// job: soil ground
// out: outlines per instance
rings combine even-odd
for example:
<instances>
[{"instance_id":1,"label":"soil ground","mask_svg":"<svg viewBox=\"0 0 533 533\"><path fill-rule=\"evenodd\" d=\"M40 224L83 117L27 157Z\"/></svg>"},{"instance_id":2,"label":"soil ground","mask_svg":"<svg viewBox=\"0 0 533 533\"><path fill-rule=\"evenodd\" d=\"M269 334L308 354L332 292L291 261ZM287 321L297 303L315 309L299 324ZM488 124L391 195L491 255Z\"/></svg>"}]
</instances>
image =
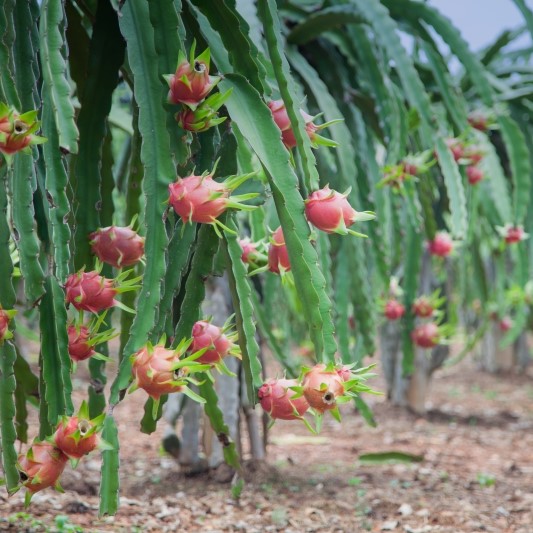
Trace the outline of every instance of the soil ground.
<instances>
[{"instance_id":1,"label":"soil ground","mask_svg":"<svg viewBox=\"0 0 533 533\"><path fill-rule=\"evenodd\" d=\"M428 400L429 412L424 418L390 406L383 397L368 397L379 426L371 429L348 406L344 406L342 425L328 420L319 436L311 436L300 423L277 423L271 431L267 463L260 465L247 465L247 481L239 501L232 499L230 485L216 482L213 475L187 477L173 459L160 453L160 441L164 424L150 437L137 431L145 397L140 391L130 396L116 410L121 440L121 507L116 517L98 518L98 486L100 461L97 455L83 459L76 470L66 469L61 481L67 493L61 494L48 490L36 495L28 512L23 509L23 495L19 493L8 499L3 491L0 497L0 531L35 532L41 531L134 532L284 532L288 533L377 531L454 533L477 532L533 533L533 374L491 376L480 372L471 360L438 372L434 379ZM421 462L410 464L361 465L359 454L393 450L424 456ZM383 383L377 380L372 385L384 391Z\"/></svg>"}]
</instances>

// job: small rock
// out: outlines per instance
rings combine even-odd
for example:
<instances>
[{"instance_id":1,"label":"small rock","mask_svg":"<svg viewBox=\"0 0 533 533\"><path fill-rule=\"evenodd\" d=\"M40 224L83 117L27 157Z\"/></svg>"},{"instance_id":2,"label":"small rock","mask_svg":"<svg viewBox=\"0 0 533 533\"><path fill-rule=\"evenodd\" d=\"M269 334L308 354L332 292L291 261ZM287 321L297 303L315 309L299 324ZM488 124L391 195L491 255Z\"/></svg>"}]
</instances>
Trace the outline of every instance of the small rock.
<instances>
[{"instance_id":1,"label":"small rock","mask_svg":"<svg viewBox=\"0 0 533 533\"><path fill-rule=\"evenodd\" d=\"M392 520L394 521L388 521L383 523L381 527L381 531L391 531L395 529L398 525L398 521L396 520Z\"/></svg>"},{"instance_id":2,"label":"small rock","mask_svg":"<svg viewBox=\"0 0 533 533\"><path fill-rule=\"evenodd\" d=\"M505 507L500 506L496 509L496 513L502 516L507 517L511 514L504 508Z\"/></svg>"},{"instance_id":3,"label":"small rock","mask_svg":"<svg viewBox=\"0 0 533 533\"><path fill-rule=\"evenodd\" d=\"M403 516L409 516L413 513L413 509L412 506L407 503L403 503L399 508L397 512Z\"/></svg>"}]
</instances>

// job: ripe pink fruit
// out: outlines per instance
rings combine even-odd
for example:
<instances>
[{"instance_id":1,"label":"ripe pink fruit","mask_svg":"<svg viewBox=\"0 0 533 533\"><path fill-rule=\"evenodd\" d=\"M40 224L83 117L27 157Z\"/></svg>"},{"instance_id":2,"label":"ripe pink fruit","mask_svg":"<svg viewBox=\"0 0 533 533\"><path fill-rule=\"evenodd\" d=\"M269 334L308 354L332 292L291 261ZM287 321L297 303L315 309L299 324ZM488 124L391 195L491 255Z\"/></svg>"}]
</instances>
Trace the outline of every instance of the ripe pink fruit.
<instances>
[{"instance_id":1,"label":"ripe pink fruit","mask_svg":"<svg viewBox=\"0 0 533 533\"><path fill-rule=\"evenodd\" d=\"M274 121L280 130L282 136L282 140L285 146L290 149L296 146L297 144L287 111L283 100L279 100L275 101L271 101L267 104L271 111ZM315 140L316 132L318 128L312 121L313 117L302 110L299 111L305 122L307 134L312 142Z\"/></svg>"},{"instance_id":2,"label":"ripe pink fruit","mask_svg":"<svg viewBox=\"0 0 533 533\"><path fill-rule=\"evenodd\" d=\"M78 310L85 310L93 313L97 313L116 305L115 297L117 293L117 289L113 285L113 280L101 276L94 270L89 272L79 272L69 276L65 285L66 301L71 304Z\"/></svg>"},{"instance_id":3,"label":"ripe pink fruit","mask_svg":"<svg viewBox=\"0 0 533 533\"><path fill-rule=\"evenodd\" d=\"M256 246L248 239L239 239L239 244L242 248L243 252L241 256L241 260L245 263L250 263L254 255L258 253Z\"/></svg>"},{"instance_id":4,"label":"ripe pink fruit","mask_svg":"<svg viewBox=\"0 0 533 533\"><path fill-rule=\"evenodd\" d=\"M179 371L173 370L173 365L177 362L178 358L175 351L168 349L161 345L157 345L152 347L147 346L141 349L132 356L132 372L138 387L144 389L154 400L158 400L161 395L181 391L183 386L175 383L181 378Z\"/></svg>"},{"instance_id":5,"label":"ripe pink fruit","mask_svg":"<svg viewBox=\"0 0 533 533\"><path fill-rule=\"evenodd\" d=\"M170 203L176 212L182 219L184 223L193 222L210 224L222 214L226 209L230 191L221 183L215 182L210 175L204 176L191 175L185 178L179 178L178 181L169 185Z\"/></svg>"},{"instance_id":6,"label":"ripe pink fruit","mask_svg":"<svg viewBox=\"0 0 533 533\"><path fill-rule=\"evenodd\" d=\"M405 313L405 307L398 300L392 299L387 301L385 305L384 316L389 320L397 320L403 317Z\"/></svg>"},{"instance_id":7,"label":"ripe pink fruit","mask_svg":"<svg viewBox=\"0 0 533 533\"><path fill-rule=\"evenodd\" d=\"M403 162L402 164L404 172L412 176L416 176L418 172L418 167L414 164L406 162Z\"/></svg>"},{"instance_id":8,"label":"ripe pink fruit","mask_svg":"<svg viewBox=\"0 0 533 533\"><path fill-rule=\"evenodd\" d=\"M88 344L90 335L89 328L83 325L78 327L72 324L68 326L68 351L71 359L77 362L82 361L87 359L96 353L92 345Z\"/></svg>"},{"instance_id":9,"label":"ripe pink fruit","mask_svg":"<svg viewBox=\"0 0 533 533\"><path fill-rule=\"evenodd\" d=\"M208 348L200 357L195 360L199 363L210 364L215 364L221 361L234 347L234 345L223 332L222 328L216 326L206 321L197 321L194 325L192 331L193 342L190 348L190 352L196 352Z\"/></svg>"},{"instance_id":10,"label":"ripe pink fruit","mask_svg":"<svg viewBox=\"0 0 533 533\"><path fill-rule=\"evenodd\" d=\"M72 459L79 459L94 450L98 445L99 441L99 437L94 430L90 420L84 419L77 416L70 416L59 422L55 433L53 437L56 447L62 451L62 453Z\"/></svg>"},{"instance_id":11,"label":"ripe pink fruit","mask_svg":"<svg viewBox=\"0 0 533 533\"><path fill-rule=\"evenodd\" d=\"M468 181L471 185L474 185L481 181L484 177L483 171L479 168L476 166L468 166L466 170Z\"/></svg>"},{"instance_id":12,"label":"ripe pink fruit","mask_svg":"<svg viewBox=\"0 0 533 533\"><path fill-rule=\"evenodd\" d=\"M512 320L509 316L506 316L501 319L499 323L499 327L502 332L506 332L510 330L511 329L513 325L513 321Z\"/></svg>"},{"instance_id":13,"label":"ripe pink fruit","mask_svg":"<svg viewBox=\"0 0 533 533\"><path fill-rule=\"evenodd\" d=\"M302 416L309 409L309 404L304 396L294 399L291 398L297 393L289 388L289 387L298 385L297 380L293 379L270 379L259 388L258 395L262 408L274 419L293 420Z\"/></svg>"},{"instance_id":14,"label":"ripe pink fruit","mask_svg":"<svg viewBox=\"0 0 533 533\"><path fill-rule=\"evenodd\" d=\"M439 343L440 335L438 327L435 323L430 322L417 326L411 333L411 337L413 341L418 347L425 348L431 348L435 346Z\"/></svg>"},{"instance_id":15,"label":"ripe pink fruit","mask_svg":"<svg viewBox=\"0 0 533 533\"><path fill-rule=\"evenodd\" d=\"M58 484L58 480L65 467L68 458L58 448L47 442L34 442L25 455L20 455L18 459L18 466L20 474L21 484L27 488L32 494L51 486Z\"/></svg>"},{"instance_id":16,"label":"ripe pink fruit","mask_svg":"<svg viewBox=\"0 0 533 533\"><path fill-rule=\"evenodd\" d=\"M415 300L413 304L412 309L414 314L419 317L426 318L432 316L434 309L432 304L428 298L424 296L421 296Z\"/></svg>"},{"instance_id":17,"label":"ripe pink fruit","mask_svg":"<svg viewBox=\"0 0 533 533\"><path fill-rule=\"evenodd\" d=\"M345 365L341 367L336 369L337 373L344 382L349 381L352 377L352 371L350 367Z\"/></svg>"},{"instance_id":18,"label":"ripe pink fruit","mask_svg":"<svg viewBox=\"0 0 533 533\"><path fill-rule=\"evenodd\" d=\"M433 240L428 242L428 247L430 254L441 257L445 257L449 255L453 249L453 242L451 238L448 233L444 232L438 232L435 236Z\"/></svg>"},{"instance_id":19,"label":"ripe pink fruit","mask_svg":"<svg viewBox=\"0 0 533 533\"><path fill-rule=\"evenodd\" d=\"M165 77L169 85L168 102L175 104L185 104L194 110L198 105L205 98L218 82L221 78L209 76L209 68L210 58L209 49L206 49L201 55L188 61L183 54L180 54L178 66L175 74L166 76ZM191 55L194 56L194 50L191 50Z\"/></svg>"},{"instance_id":20,"label":"ripe pink fruit","mask_svg":"<svg viewBox=\"0 0 533 533\"><path fill-rule=\"evenodd\" d=\"M144 238L129 227L109 226L111 227L101 228L90 234L92 251L100 260L113 266L116 268L120 268L133 265L141 259L144 253Z\"/></svg>"},{"instance_id":21,"label":"ripe pink fruit","mask_svg":"<svg viewBox=\"0 0 533 533\"><path fill-rule=\"evenodd\" d=\"M337 406L336 402L336 398L343 395L345 391L343 378L334 369L330 371L326 369L326 364L318 364L313 367L304 375L302 383L304 396L311 407L320 412L333 409Z\"/></svg>"},{"instance_id":22,"label":"ripe pink fruit","mask_svg":"<svg viewBox=\"0 0 533 533\"><path fill-rule=\"evenodd\" d=\"M472 111L468 116L468 123L474 128L478 130L483 132L487 131L488 127L488 120L486 116L480 111Z\"/></svg>"},{"instance_id":23,"label":"ripe pink fruit","mask_svg":"<svg viewBox=\"0 0 533 533\"><path fill-rule=\"evenodd\" d=\"M47 140L34 134L39 126L37 119L37 111L30 111L20 115L16 109L8 107L5 103L0 103L0 152L4 155L6 159L10 159L14 154L20 151L27 151L30 145L41 144Z\"/></svg>"},{"instance_id":24,"label":"ripe pink fruit","mask_svg":"<svg viewBox=\"0 0 533 533\"><path fill-rule=\"evenodd\" d=\"M8 329L10 320L11 318L7 312L0 307L0 342L7 338Z\"/></svg>"},{"instance_id":25,"label":"ripe pink fruit","mask_svg":"<svg viewBox=\"0 0 533 533\"><path fill-rule=\"evenodd\" d=\"M453 138L444 140L452 153L454 158L456 162L463 158L465 151L464 146L460 140Z\"/></svg>"},{"instance_id":26,"label":"ripe pink fruit","mask_svg":"<svg viewBox=\"0 0 533 533\"><path fill-rule=\"evenodd\" d=\"M523 228L519 226L512 226L507 228L507 232L505 236L505 242L508 244L513 244L521 241L526 238Z\"/></svg>"},{"instance_id":27,"label":"ripe pink fruit","mask_svg":"<svg viewBox=\"0 0 533 533\"><path fill-rule=\"evenodd\" d=\"M312 193L305 201L305 210L306 216L309 222L319 229L327 233L335 233L344 234L348 233L347 228L359 220L369 220L375 217L370 213L359 213L353 209L346 198L347 194L341 194L325 185L325 187Z\"/></svg>"},{"instance_id":28,"label":"ripe pink fruit","mask_svg":"<svg viewBox=\"0 0 533 533\"><path fill-rule=\"evenodd\" d=\"M268 270L274 273L278 274L290 271L291 267L282 229L281 226L273 233L268 253Z\"/></svg>"}]
</instances>

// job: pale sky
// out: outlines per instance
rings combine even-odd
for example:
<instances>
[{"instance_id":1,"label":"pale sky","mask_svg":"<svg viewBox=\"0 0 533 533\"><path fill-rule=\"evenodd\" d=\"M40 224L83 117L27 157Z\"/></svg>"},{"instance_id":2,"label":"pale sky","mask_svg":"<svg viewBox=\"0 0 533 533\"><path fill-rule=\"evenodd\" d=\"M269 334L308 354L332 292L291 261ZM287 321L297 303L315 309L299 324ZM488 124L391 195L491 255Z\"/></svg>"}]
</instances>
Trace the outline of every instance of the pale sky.
<instances>
[{"instance_id":1,"label":"pale sky","mask_svg":"<svg viewBox=\"0 0 533 533\"><path fill-rule=\"evenodd\" d=\"M470 45L472 49L477 51L493 41L502 30L513 28L524 24L524 19L512 0L429 0L429 4L431 4L448 17L461 32ZM520 40L522 45L526 45L531 42L531 36L527 35ZM525 0L528 6L533 10L533 0Z\"/></svg>"}]
</instances>

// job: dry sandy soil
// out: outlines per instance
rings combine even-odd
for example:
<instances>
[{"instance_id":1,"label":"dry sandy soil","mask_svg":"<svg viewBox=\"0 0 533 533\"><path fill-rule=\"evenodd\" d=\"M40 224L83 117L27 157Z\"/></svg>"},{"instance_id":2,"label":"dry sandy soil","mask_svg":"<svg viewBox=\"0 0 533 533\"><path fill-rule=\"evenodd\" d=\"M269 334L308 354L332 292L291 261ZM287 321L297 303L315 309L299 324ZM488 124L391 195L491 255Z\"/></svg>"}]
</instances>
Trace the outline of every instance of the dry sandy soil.
<instances>
[{"instance_id":1,"label":"dry sandy soil","mask_svg":"<svg viewBox=\"0 0 533 533\"><path fill-rule=\"evenodd\" d=\"M465 532L500 532L533 533L533 374L493 376L481 373L470 360L439 372L435 378L430 396L428 416L423 418L392 407L382 398L368 398L378 422L378 428L369 428L349 407L345 408L342 426L332 421L326 423L320 436L312 436L298 423L277 423L271 431L267 463L247 466L247 482L239 500L232 500L230 485L217 483L211 474L187 478L174 460L160 453L161 426L155 435L145 436L138 431L144 397L141 392L135 393L116 409L121 439L121 508L116 517L98 518L98 485L100 462L98 456L85 458L74 471L67 469L62 480L66 494L46 491L35 496L29 513L25 514L20 493L8 499L4 492L0 497L0 531L177 532L346 532L372 531L456 533ZM359 454L391 450L423 455L423 462L412 464L360 465ZM62 515L69 517L66 524L61 525ZM375 386L383 391L383 384L378 381Z\"/></svg>"}]
</instances>

